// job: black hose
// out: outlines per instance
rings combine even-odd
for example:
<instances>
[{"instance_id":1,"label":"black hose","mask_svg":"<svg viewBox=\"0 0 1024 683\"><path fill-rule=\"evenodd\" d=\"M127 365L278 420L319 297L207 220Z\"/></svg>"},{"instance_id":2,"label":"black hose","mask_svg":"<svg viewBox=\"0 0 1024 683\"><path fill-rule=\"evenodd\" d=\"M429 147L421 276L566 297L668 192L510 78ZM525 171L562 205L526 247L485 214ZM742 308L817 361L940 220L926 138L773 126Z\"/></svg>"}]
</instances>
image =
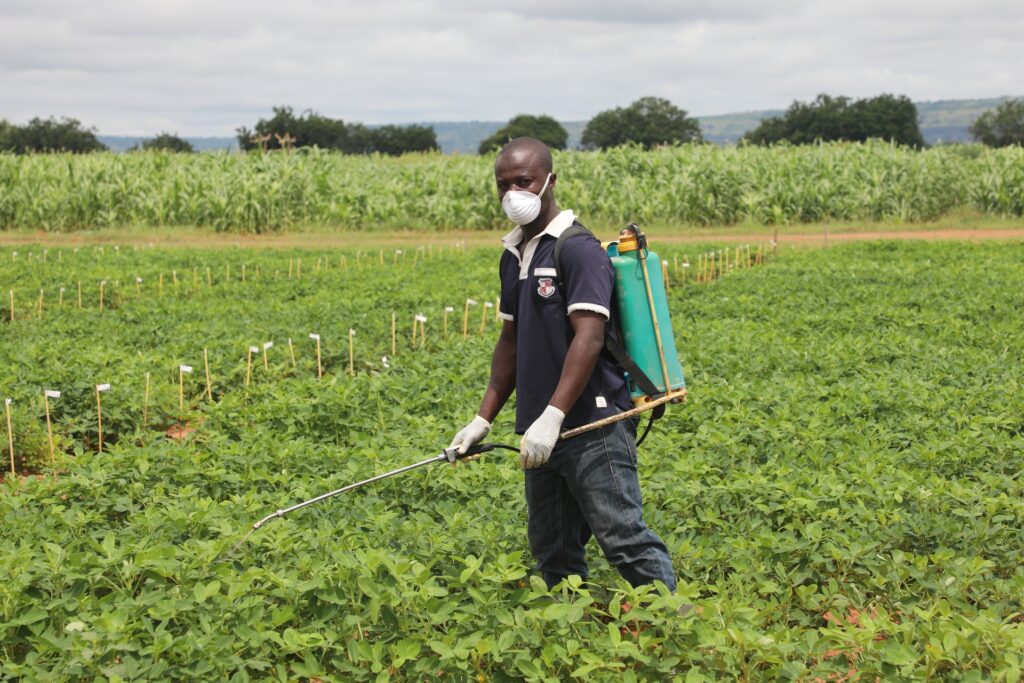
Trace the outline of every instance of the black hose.
<instances>
[{"instance_id":1,"label":"black hose","mask_svg":"<svg viewBox=\"0 0 1024 683\"><path fill-rule=\"evenodd\" d=\"M653 423L655 419L655 412L651 412L646 426L642 434L636 442L636 447L639 448L645 439L648 435L652 427Z\"/></svg>"}]
</instances>

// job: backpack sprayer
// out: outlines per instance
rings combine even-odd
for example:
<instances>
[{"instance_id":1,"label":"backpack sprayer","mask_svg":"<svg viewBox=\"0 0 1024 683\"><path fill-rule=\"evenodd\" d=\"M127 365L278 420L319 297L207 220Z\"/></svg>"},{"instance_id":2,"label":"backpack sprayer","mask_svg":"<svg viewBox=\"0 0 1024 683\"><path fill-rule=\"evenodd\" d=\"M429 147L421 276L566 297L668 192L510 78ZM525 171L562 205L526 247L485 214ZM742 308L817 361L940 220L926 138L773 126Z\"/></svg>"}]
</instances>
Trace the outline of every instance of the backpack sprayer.
<instances>
[{"instance_id":1,"label":"backpack sprayer","mask_svg":"<svg viewBox=\"0 0 1024 683\"><path fill-rule=\"evenodd\" d=\"M620 231L619 240L604 244L613 265L615 276L614 296L616 317L611 325L606 325L605 347L624 370L634 407L630 410L563 432L558 439L564 440L652 410L651 417L637 445L646 437L654 420L663 415L665 404L682 402L687 395L682 367L677 354L659 257L649 249L646 237L635 223ZM490 443L473 445L463 455L453 448L424 460L343 487L270 514L254 523L251 530L232 550L229 556L248 539L251 534L272 520L335 496L430 464L455 462L497 449L519 452L518 448L505 444ZM554 253L558 287L564 291L560 265L561 250L567 240L576 234L586 234L596 239L587 229L577 223L565 230L556 242Z\"/></svg>"}]
</instances>

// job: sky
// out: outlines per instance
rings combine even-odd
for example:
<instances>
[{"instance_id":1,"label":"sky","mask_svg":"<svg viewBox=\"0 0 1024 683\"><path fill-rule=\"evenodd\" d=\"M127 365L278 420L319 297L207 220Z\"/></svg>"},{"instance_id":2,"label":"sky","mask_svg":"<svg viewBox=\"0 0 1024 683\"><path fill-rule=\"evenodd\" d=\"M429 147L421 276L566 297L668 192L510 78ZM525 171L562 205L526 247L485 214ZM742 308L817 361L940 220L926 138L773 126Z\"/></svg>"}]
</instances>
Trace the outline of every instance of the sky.
<instances>
[{"instance_id":1,"label":"sky","mask_svg":"<svg viewBox=\"0 0 1024 683\"><path fill-rule=\"evenodd\" d=\"M285 104L335 118L372 124L436 121L506 120L519 113L548 114L562 121L581 120L648 95L666 98L695 116L786 107L794 100L811 100L820 92L861 98L887 92L907 95L914 101L1024 95L1024 0L720 0L712 3L687 0L527 0L499 3L486 0L379 0L372 2L313 0L227 2L220 0L0 0L0 117L21 124L36 116L70 116L106 135L152 135L163 130L186 136L232 136L236 128L270 116L272 106Z\"/></svg>"}]
</instances>

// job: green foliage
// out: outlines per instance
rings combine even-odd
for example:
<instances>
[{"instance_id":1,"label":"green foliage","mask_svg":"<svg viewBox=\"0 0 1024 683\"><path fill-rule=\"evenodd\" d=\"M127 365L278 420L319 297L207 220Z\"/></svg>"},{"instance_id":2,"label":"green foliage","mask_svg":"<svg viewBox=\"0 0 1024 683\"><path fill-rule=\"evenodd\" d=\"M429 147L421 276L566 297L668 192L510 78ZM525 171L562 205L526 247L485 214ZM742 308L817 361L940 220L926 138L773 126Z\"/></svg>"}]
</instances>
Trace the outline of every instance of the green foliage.
<instances>
[{"instance_id":1,"label":"green foliage","mask_svg":"<svg viewBox=\"0 0 1024 683\"><path fill-rule=\"evenodd\" d=\"M396 156L407 153L438 151L439 147L433 129L428 126L413 125L401 126L388 125L377 128L369 128L359 123L346 123L340 119L331 119L308 109L297 117L290 106L273 107L274 115L269 119L260 119L253 131L241 126L236 132L241 150L280 149L315 147L325 150L335 150L350 154L366 154L377 153Z\"/></svg>"},{"instance_id":2,"label":"green foliage","mask_svg":"<svg viewBox=\"0 0 1024 683\"><path fill-rule=\"evenodd\" d=\"M555 119L548 115L538 115L521 114L512 118L507 124L480 143L478 152L482 155L493 153L511 140L518 137L532 137L540 140L553 150L563 150L567 147L568 133L564 127Z\"/></svg>"},{"instance_id":3,"label":"green foliage","mask_svg":"<svg viewBox=\"0 0 1024 683\"><path fill-rule=\"evenodd\" d=\"M666 99L654 97L642 97L625 108L621 107L601 112L590 120L583 131L581 142L585 149L604 149L633 143L647 149L659 146L702 141L700 125L696 119L688 117L686 111L679 108Z\"/></svg>"},{"instance_id":4,"label":"green foliage","mask_svg":"<svg viewBox=\"0 0 1024 683\"><path fill-rule=\"evenodd\" d=\"M592 584L569 581L551 593L530 573L521 474L514 456L494 456L460 467L423 468L274 521L221 561L255 520L275 509L436 453L477 406L498 326L440 339L441 307L493 292L499 247L462 254L387 255L398 267L378 267L378 254L326 252L52 249L25 246L0 252L0 277L20 292L48 292L42 317L25 304L0 336L0 382L24 420L39 422L42 387L66 391L51 405L69 457L58 476L3 483L0 497L0 677L15 680L298 680L826 680L851 674L865 680L1015 680L1021 667L1024 529L1024 334L1018 297L1024 286L1022 244L875 243L785 252L767 265L696 288L674 281L669 300L690 383L690 402L670 408L640 451L645 514L673 554L681 585L676 596L629 588L591 545ZM378 359L389 351L391 309L405 322L420 310L429 316L427 347L415 352L404 334L388 369ZM177 414L177 365L185 361L201 369L202 347L210 348L215 401L202 398L199 377L187 386L185 416ZM97 380L113 383L102 404L115 443L99 455L88 437ZM268 372L258 359L253 385L245 391L245 348L274 338ZM56 306L54 288L86 282L86 308ZM652 247L669 262L715 245L660 245L654 232ZM198 430L184 443L165 437L163 426L183 418ZM318 382L308 331L323 335L326 375ZM347 376L347 328L357 328L356 376ZM142 425L144 372L152 372L150 424ZM97 310L96 283L110 281L113 309ZM492 439L515 443L508 415L502 415ZM684 619L674 612L681 602L697 603L700 612ZM302 278L287 278L289 259L302 258ZM284 338L296 340L297 368L292 369Z\"/></svg>"},{"instance_id":5,"label":"green foliage","mask_svg":"<svg viewBox=\"0 0 1024 683\"><path fill-rule=\"evenodd\" d=\"M18 126L5 121L0 121L0 152L11 152L17 154L26 154L44 152L59 152L82 153L103 151L107 149L97 138L95 129L83 128L81 122L76 119L65 117L58 121L54 118L42 119L37 117L32 119L24 126Z\"/></svg>"},{"instance_id":6,"label":"green foliage","mask_svg":"<svg viewBox=\"0 0 1024 683\"><path fill-rule=\"evenodd\" d=\"M1005 101L992 110L988 110L980 115L969 128L973 139L986 145L994 147L1001 147L1013 145L1024 146L1024 99Z\"/></svg>"},{"instance_id":7,"label":"green foliage","mask_svg":"<svg viewBox=\"0 0 1024 683\"><path fill-rule=\"evenodd\" d=\"M800 144L835 141L848 141L863 142L873 138L917 148L924 147L924 140L919 128L917 110L912 101L905 96L882 95L872 98L853 100L844 96L834 97L821 93L814 102L808 103L794 101L783 116L766 119L744 137L747 142L764 145L785 142Z\"/></svg>"},{"instance_id":8,"label":"green foliage","mask_svg":"<svg viewBox=\"0 0 1024 683\"><path fill-rule=\"evenodd\" d=\"M195 151L192 145L186 140L174 134L163 132L153 138L147 139L129 149L129 151L143 150L187 153L191 153Z\"/></svg>"},{"instance_id":9,"label":"green foliage","mask_svg":"<svg viewBox=\"0 0 1024 683\"><path fill-rule=\"evenodd\" d=\"M500 228L506 224L493 188L492 159L474 156L407 155L397 159L345 155L305 148L294 154L261 155L136 153L128 155L44 156L0 155L0 229L19 228L66 231L118 226L206 226L220 231L265 232L313 225L363 229L394 228L420 230ZM687 146L644 151L626 147L597 152L555 152L559 204L584 211L591 226L613 226L633 220L642 223L730 224L746 220L762 223L812 222L827 220L931 220L964 206L995 215L1024 216L1024 185L1019 183L1024 154L1020 148L985 149L970 158L950 146L918 152L880 142L779 148Z\"/></svg>"}]
</instances>

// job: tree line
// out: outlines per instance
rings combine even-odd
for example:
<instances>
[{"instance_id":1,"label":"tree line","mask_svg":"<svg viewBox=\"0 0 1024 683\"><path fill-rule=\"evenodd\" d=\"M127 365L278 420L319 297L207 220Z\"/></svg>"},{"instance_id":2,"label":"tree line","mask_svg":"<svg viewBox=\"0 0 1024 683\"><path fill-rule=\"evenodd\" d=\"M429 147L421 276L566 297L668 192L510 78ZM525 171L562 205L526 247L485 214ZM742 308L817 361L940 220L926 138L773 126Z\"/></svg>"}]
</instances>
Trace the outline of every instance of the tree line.
<instances>
[{"instance_id":1,"label":"tree line","mask_svg":"<svg viewBox=\"0 0 1024 683\"><path fill-rule=\"evenodd\" d=\"M833 141L860 141L880 139L915 148L926 146L918 124L917 108L908 97L887 94L861 99L822 94L810 102L794 101L782 116L765 119L742 138L741 144L766 145L785 143L797 145ZM433 127L421 125L387 125L374 127L324 116L309 109L296 116L292 106L272 107L272 117L258 120L252 129L242 126L235 131L242 151L290 150L305 147L317 147L352 154L400 155L411 152L435 152L440 150ZM665 98L643 97L628 105L599 112L586 124L580 143L587 150L605 149L630 144L647 149L659 146L703 142L699 121ZM80 153L106 150L93 128L86 128L76 118L34 118L21 127L0 118L0 151L19 154L62 151ZM990 146L1024 145L1024 100L1008 100L981 114L969 128L974 141ZM568 146L568 131L550 115L519 114L479 144L479 154L490 154L514 137L535 136L554 149L565 150ZM136 144L132 149L194 152L192 145L178 135L164 132Z\"/></svg>"}]
</instances>

